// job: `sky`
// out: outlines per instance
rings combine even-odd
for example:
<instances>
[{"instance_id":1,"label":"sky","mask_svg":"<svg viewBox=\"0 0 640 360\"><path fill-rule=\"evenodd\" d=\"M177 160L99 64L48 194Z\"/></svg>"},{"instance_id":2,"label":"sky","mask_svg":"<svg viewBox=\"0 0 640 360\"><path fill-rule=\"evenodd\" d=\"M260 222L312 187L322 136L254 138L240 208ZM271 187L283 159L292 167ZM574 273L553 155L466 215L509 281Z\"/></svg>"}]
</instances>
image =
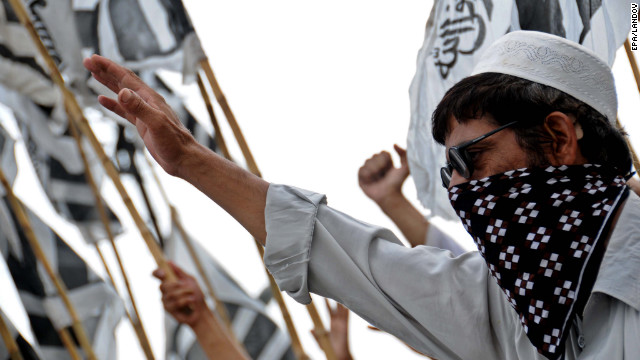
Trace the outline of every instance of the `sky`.
<instances>
[{"instance_id":1,"label":"sky","mask_svg":"<svg viewBox=\"0 0 640 360\"><path fill-rule=\"evenodd\" d=\"M322 2L277 0L273 1L243 0L222 2L185 0L185 4L216 75L265 179L271 182L288 184L326 194L329 205L364 221L390 228L401 237L396 227L358 187L357 172L366 159L383 150L392 151L393 143L405 147L409 118L409 85L415 72L417 53L422 44L425 24L431 8L431 1L406 0L394 2L373 0L329 1ZM169 194L170 200L179 210L186 228L239 282L250 294L257 295L268 283L253 241L246 231L212 202L183 181L161 173L161 183ZM151 279L150 273L156 266L130 221L123 217L129 231L117 239L125 265L131 274L136 298L157 359L163 359L164 341L162 327L163 318L157 281ZM369 330L365 321L353 315L350 330L352 353L356 359L388 358L423 359L390 335ZM626 127L635 148L640 150L640 129L636 109L640 99L623 50L618 55L614 68L620 105L620 120ZM285 296L305 349L312 359L324 358L308 330L313 327L304 307ZM143 358L131 329L124 321L118 330L120 359ZM56 220L54 228L72 235L68 237L99 272L104 273L93 250L84 246L72 226ZM179 89L193 112L201 119L206 119L206 112L195 86L187 86ZM219 111L225 138L235 158L241 160L241 155ZM165 225L168 214L156 187L150 191ZM450 223L437 223L456 234L465 247L472 247L467 235ZM26 169L15 191L24 195L34 191L25 179L28 173ZM404 186L405 195L418 207L413 183L410 178ZM314 302L328 326L328 319L322 298L316 297ZM282 325L277 308L272 303L268 312ZM108 182L103 189L110 199L116 197ZM54 219L52 210L40 207L39 211ZM112 266L113 260L107 247L103 245ZM123 212L122 205L113 200L116 209ZM177 84L176 76L164 75Z\"/></svg>"}]
</instances>

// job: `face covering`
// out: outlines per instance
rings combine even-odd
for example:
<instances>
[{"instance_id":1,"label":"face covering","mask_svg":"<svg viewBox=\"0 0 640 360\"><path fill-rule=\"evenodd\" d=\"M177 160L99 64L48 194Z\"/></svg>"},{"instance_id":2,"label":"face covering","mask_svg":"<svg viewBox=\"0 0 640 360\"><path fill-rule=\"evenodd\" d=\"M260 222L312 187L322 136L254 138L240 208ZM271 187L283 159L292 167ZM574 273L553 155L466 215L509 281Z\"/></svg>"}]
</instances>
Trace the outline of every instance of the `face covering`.
<instances>
[{"instance_id":1,"label":"face covering","mask_svg":"<svg viewBox=\"0 0 640 360\"><path fill-rule=\"evenodd\" d=\"M564 342L568 333L568 327L576 313L581 314L596 278L612 219L618 207L628 194L625 179L610 172L600 165L587 164L570 166L519 169L454 186L449 191L449 198L464 226L474 239L491 273L516 311L529 339L542 355L555 360L564 352Z\"/></svg>"}]
</instances>

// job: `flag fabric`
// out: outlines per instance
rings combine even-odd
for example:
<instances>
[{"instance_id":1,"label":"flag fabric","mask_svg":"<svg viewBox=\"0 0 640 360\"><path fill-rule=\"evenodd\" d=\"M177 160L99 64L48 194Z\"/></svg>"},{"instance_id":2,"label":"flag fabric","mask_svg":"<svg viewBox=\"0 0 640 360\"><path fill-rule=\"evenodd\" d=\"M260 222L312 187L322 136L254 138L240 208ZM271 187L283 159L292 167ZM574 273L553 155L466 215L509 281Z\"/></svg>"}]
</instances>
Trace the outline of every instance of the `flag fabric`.
<instances>
[{"instance_id":1,"label":"flag fabric","mask_svg":"<svg viewBox=\"0 0 640 360\"><path fill-rule=\"evenodd\" d=\"M0 205L0 251L2 255L2 262L6 264L27 314L36 341L45 359L68 359L69 355L63 347L56 330L70 326L70 319L54 286L41 265L39 265L22 228L16 218L3 189ZM123 313L123 307L113 288L96 275L72 249L36 215L27 209L30 222L37 239L47 258L69 290L69 294L94 346L95 353L102 359L115 359L115 343L113 332ZM6 132L0 131L3 171L12 174L15 162L11 142ZM9 295L9 291L3 291L3 298ZM12 158L14 164L9 164Z\"/></svg>"},{"instance_id":2,"label":"flag fabric","mask_svg":"<svg viewBox=\"0 0 640 360\"><path fill-rule=\"evenodd\" d=\"M235 336L244 346L251 358L265 360L295 359L288 335L279 329L266 313L264 303L257 299L252 299L206 250L192 240L193 244L207 275L210 280L218 298L224 303L230 318ZM207 359L203 351L197 342L195 335L188 326L178 323L170 316L165 316L166 336L166 359L171 360L203 360ZM200 276L178 232L174 229L165 249L167 256L186 271L196 277L206 296L204 281ZM213 303L209 298L209 305Z\"/></svg>"},{"instance_id":3,"label":"flag fabric","mask_svg":"<svg viewBox=\"0 0 640 360\"><path fill-rule=\"evenodd\" d=\"M447 90L470 73L486 48L499 37L508 32L518 30L536 30L555 34L580 43L592 50L611 65L616 51L626 38L630 28L628 13L630 0L552 0L548 1L528 0L436 0L428 20L423 45L418 54L416 73L410 87L411 118L407 140L409 166L416 186L418 197L423 206L430 211L430 216L438 216L451 220L458 220L442 187L440 177L440 168L445 165L444 147L434 142L431 133L431 115Z\"/></svg>"},{"instance_id":4,"label":"flag fabric","mask_svg":"<svg viewBox=\"0 0 640 360\"><path fill-rule=\"evenodd\" d=\"M117 124L118 130L118 136L116 144L116 151L115 155L116 163L121 174L128 174L132 175L137 179L141 178L140 173L135 162L135 151L144 149L144 144L139 144L140 139L134 127L119 123Z\"/></svg>"},{"instance_id":5,"label":"flag fabric","mask_svg":"<svg viewBox=\"0 0 640 360\"><path fill-rule=\"evenodd\" d=\"M0 87L0 99L14 110L14 115L18 120L23 139L39 180L46 194L54 207L61 216L78 226L86 241L94 242L106 238L106 232L96 207L95 198L90 186L86 179L84 166L75 139L69 133L69 128L59 134L60 129L51 126L50 108L38 106L24 96ZM90 164L96 164L91 169L94 179L99 187L104 176L98 161L92 158L94 152L86 151ZM111 229L114 234L121 232L122 228L120 222L113 212L107 208Z\"/></svg>"},{"instance_id":6,"label":"flag fabric","mask_svg":"<svg viewBox=\"0 0 640 360\"><path fill-rule=\"evenodd\" d=\"M100 359L115 359L115 342L114 331L123 314L123 306L114 289L95 274L86 264L66 243L32 212L28 211L31 224L38 240L47 257L69 290L68 294L84 325L95 352ZM44 359L69 359L70 357L58 336L57 329L66 328L71 325L71 320L53 284L37 261L22 229L19 225L6 198L3 198L0 205L1 222L14 225L8 229L2 228L3 240L13 239L6 244L0 244L0 249L5 249L2 253L28 315L36 339Z\"/></svg>"},{"instance_id":7,"label":"flag fabric","mask_svg":"<svg viewBox=\"0 0 640 360\"><path fill-rule=\"evenodd\" d=\"M0 296L0 314L17 344L24 359L40 359L36 351L35 338L31 330L25 310L7 266L3 257L0 257L0 289L2 289L2 296ZM14 149L15 142L6 131L3 121L0 125L0 166L9 183L13 185L17 171ZM11 242L15 248L18 244L14 224L6 221L8 212L4 202L0 202L0 229L5 230L0 232L0 253L6 253ZM0 359L4 360L10 358L3 341L0 345ZM0 196L5 196L6 190L0 185Z\"/></svg>"},{"instance_id":8,"label":"flag fabric","mask_svg":"<svg viewBox=\"0 0 640 360\"><path fill-rule=\"evenodd\" d=\"M201 45L181 0L74 0L77 22L81 29L87 29L83 34L83 43L93 48L94 52L114 60L133 70L154 69L161 68L182 72L186 80L193 81L199 61L205 58Z\"/></svg>"},{"instance_id":9,"label":"flag fabric","mask_svg":"<svg viewBox=\"0 0 640 360\"><path fill-rule=\"evenodd\" d=\"M5 129L3 123L4 119L0 119L0 168L10 184L12 184L17 174L17 164L15 158L15 141ZM4 189L0 189L0 194L4 194Z\"/></svg>"},{"instance_id":10,"label":"flag fabric","mask_svg":"<svg viewBox=\"0 0 640 360\"><path fill-rule=\"evenodd\" d=\"M60 103L60 94L45 70L44 64L37 54L37 50L27 31L18 20L7 0L1 0L0 7L0 83L9 88L27 96L36 103L42 106L53 107Z\"/></svg>"},{"instance_id":11,"label":"flag fabric","mask_svg":"<svg viewBox=\"0 0 640 360\"><path fill-rule=\"evenodd\" d=\"M47 257L54 265L69 290L69 295L81 318L99 358L110 359L115 358L114 341L113 332L123 313L123 307L113 289L98 277L67 244L54 233L39 219L31 213L31 222L37 235L38 240L47 253ZM47 359L67 359L68 355L58 337L56 330L71 325L70 320L60 298L56 294L53 285L38 265L21 228L16 227L20 243L18 249L10 248L7 254L3 254L17 287L30 319L31 325L43 353ZM16 225L16 218L11 219Z\"/></svg>"},{"instance_id":12,"label":"flag fabric","mask_svg":"<svg viewBox=\"0 0 640 360\"><path fill-rule=\"evenodd\" d=\"M612 66L615 58L616 51L624 42L630 30L629 11L632 0L558 0L547 1L525 0L515 0L518 12L517 17L513 16L511 31L518 30L532 30L550 33L581 44L595 52L600 58Z\"/></svg>"},{"instance_id":13,"label":"flag fabric","mask_svg":"<svg viewBox=\"0 0 640 360\"><path fill-rule=\"evenodd\" d=\"M71 0L58 1L50 0L29 0L24 1L33 24L37 31L39 36L64 78L67 86L72 89L78 98L86 105L96 105L96 96L89 91L86 82L91 76L82 64L83 60L81 34L76 23L76 19Z\"/></svg>"},{"instance_id":14,"label":"flag fabric","mask_svg":"<svg viewBox=\"0 0 640 360\"><path fill-rule=\"evenodd\" d=\"M429 209L432 215L437 215L449 219L457 219L439 178L440 169L444 164L445 155L443 147L433 141L431 133L431 114L447 90L469 74L484 50L496 39L508 31L511 25L510 13L513 7L513 0L488 0L484 1L464 0L435 0L427 25L424 43L418 54L417 69L410 87L411 119L407 142L410 170L416 186L419 199L425 208Z\"/></svg>"},{"instance_id":15,"label":"flag fabric","mask_svg":"<svg viewBox=\"0 0 640 360\"><path fill-rule=\"evenodd\" d=\"M39 360L43 358L38 354L31 343L27 341L23 335L18 331L4 311L0 307L0 315L9 329L11 335L14 339L21 355L24 360ZM11 357L6 346L4 342L0 342L0 360L11 360Z\"/></svg>"}]
</instances>

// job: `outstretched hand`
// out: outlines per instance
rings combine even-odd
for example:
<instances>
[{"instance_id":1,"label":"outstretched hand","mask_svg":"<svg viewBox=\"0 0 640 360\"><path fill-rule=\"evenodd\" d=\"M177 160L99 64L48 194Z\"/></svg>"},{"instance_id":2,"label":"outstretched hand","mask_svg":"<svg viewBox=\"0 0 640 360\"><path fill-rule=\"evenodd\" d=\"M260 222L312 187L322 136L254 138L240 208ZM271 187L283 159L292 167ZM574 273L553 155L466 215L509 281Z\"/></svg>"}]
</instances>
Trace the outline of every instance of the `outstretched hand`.
<instances>
[{"instance_id":1,"label":"outstretched hand","mask_svg":"<svg viewBox=\"0 0 640 360\"><path fill-rule=\"evenodd\" d=\"M376 202L379 206L384 207L385 202L395 196L402 195L401 189L404 182L407 178L409 174L409 168L406 154L406 150L394 144L394 148L400 158L400 167L395 167L390 154L385 151L376 154L369 159L365 161L364 165L359 169L358 175L359 185L367 196Z\"/></svg>"},{"instance_id":2,"label":"outstretched hand","mask_svg":"<svg viewBox=\"0 0 640 360\"><path fill-rule=\"evenodd\" d=\"M146 146L151 154L167 173L177 176L181 162L188 158L187 154L191 147L198 145L189 132L182 124L177 116L161 96L146 84L130 70L104 57L97 55L85 59L83 64L92 74L94 78L117 94L117 99L112 99L102 95L97 98L101 105L135 125Z\"/></svg>"},{"instance_id":3,"label":"outstretched hand","mask_svg":"<svg viewBox=\"0 0 640 360\"><path fill-rule=\"evenodd\" d=\"M84 60L84 66L92 73L93 77L118 95L116 100L101 95L98 99L101 105L135 125L149 152L167 173L181 178L189 182L219 205L239 222L263 245L266 240L266 230L264 220L264 214L269 183L243 169L231 162L218 156L214 152L199 144L182 124L177 116L163 98L146 84L131 71L104 57L94 55Z\"/></svg>"},{"instance_id":4,"label":"outstretched hand","mask_svg":"<svg viewBox=\"0 0 640 360\"><path fill-rule=\"evenodd\" d=\"M210 311L205 301L205 298L195 278L185 272L173 262L169 262L169 264L176 275L178 281L166 282L166 274L163 269L158 269L153 272L153 276L162 281L160 288L162 295L162 300L165 310L171 314L178 322L186 324L193 327L200 319L204 318L204 313Z\"/></svg>"}]
</instances>

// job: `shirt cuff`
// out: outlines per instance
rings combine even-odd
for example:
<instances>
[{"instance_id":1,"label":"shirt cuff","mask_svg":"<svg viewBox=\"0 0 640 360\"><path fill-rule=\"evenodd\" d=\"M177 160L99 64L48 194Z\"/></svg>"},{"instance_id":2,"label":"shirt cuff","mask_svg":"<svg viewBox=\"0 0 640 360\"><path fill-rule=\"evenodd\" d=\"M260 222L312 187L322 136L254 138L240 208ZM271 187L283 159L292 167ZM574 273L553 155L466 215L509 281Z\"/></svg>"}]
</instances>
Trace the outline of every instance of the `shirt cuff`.
<instances>
[{"instance_id":1,"label":"shirt cuff","mask_svg":"<svg viewBox=\"0 0 640 360\"><path fill-rule=\"evenodd\" d=\"M264 259L265 265L274 278L280 289L286 292L297 301L304 304L310 304L311 298L308 289L308 266L310 258L310 250L318 208L319 204L327 204L325 195L284 185L271 184L268 190L265 211L265 222L267 235Z\"/></svg>"}]
</instances>

